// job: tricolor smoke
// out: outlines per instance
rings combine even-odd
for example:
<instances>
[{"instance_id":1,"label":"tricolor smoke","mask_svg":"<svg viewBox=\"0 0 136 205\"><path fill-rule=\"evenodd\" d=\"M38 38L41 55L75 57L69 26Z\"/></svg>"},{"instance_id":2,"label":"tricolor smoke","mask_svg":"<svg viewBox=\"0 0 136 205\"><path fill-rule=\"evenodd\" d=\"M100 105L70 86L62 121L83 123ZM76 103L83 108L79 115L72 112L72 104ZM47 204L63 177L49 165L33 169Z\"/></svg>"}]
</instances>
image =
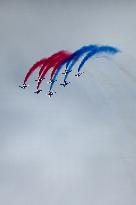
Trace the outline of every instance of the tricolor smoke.
<instances>
[{"instance_id":1,"label":"tricolor smoke","mask_svg":"<svg viewBox=\"0 0 136 205\"><path fill-rule=\"evenodd\" d=\"M103 58L103 54L110 55L114 55L119 52L121 52L116 48L111 46L95 45L90 45L88 46L84 46L72 53L63 50L56 53L47 58L42 59L35 63L29 70L25 77L23 82L23 86L19 86L22 88L26 88L27 86L27 82L35 70L39 69L39 73L37 79L36 93L38 94L41 90L40 87L48 72L48 71L52 70L49 81L50 86L48 96L49 94L50 98L53 93L52 91L54 84L57 80L58 75L60 74L63 67L65 67L64 78L64 83L60 85L64 85L64 87L68 84L66 80L67 80L68 76L72 71L74 67L75 64L81 59L82 59L78 67L76 76L78 77L82 74L81 72L83 69L84 64L90 59L93 57L98 55L99 54Z\"/></svg>"}]
</instances>

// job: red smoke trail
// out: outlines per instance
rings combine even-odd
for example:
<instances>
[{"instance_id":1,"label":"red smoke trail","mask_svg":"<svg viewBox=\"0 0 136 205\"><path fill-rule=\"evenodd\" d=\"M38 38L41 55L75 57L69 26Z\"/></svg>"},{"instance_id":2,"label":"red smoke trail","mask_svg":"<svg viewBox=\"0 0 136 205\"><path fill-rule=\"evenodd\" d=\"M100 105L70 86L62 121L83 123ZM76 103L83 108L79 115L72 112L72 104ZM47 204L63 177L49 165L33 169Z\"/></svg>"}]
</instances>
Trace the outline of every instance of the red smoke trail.
<instances>
[{"instance_id":1,"label":"red smoke trail","mask_svg":"<svg viewBox=\"0 0 136 205\"><path fill-rule=\"evenodd\" d=\"M24 80L24 84L26 84L26 83L33 72L42 65L43 65L43 64L46 60L46 58L43 59L37 62L31 67L26 75Z\"/></svg>"},{"instance_id":2,"label":"red smoke trail","mask_svg":"<svg viewBox=\"0 0 136 205\"><path fill-rule=\"evenodd\" d=\"M67 52L62 50L58 52L49 57L48 58L41 68L39 72L39 79L41 75L44 70L45 67L49 65L48 64L55 60L55 59L59 58L65 53Z\"/></svg>"},{"instance_id":3,"label":"red smoke trail","mask_svg":"<svg viewBox=\"0 0 136 205\"><path fill-rule=\"evenodd\" d=\"M48 71L52 68L53 68L53 70L51 74L51 78L52 78L55 72L60 64L71 56L71 54L65 51L63 51L59 57L52 59L53 58L49 59L48 63L46 67L43 71L39 79L37 86L37 90L38 90L40 85L41 85L42 80L46 75Z\"/></svg>"},{"instance_id":4,"label":"red smoke trail","mask_svg":"<svg viewBox=\"0 0 136 205\"><path fill-rule=\"evenodd\" d=\"M40 77L46 66L56 59L58 59L66 53L66 51L62 51L64 50L60 51L47 58L44 58L36 62L29 70L26 75L24 79L24 82L22 83L26 84L26 83L32 74L36 69L40 68L39 74L39 78Z\"/></svg>"}]
</instances>

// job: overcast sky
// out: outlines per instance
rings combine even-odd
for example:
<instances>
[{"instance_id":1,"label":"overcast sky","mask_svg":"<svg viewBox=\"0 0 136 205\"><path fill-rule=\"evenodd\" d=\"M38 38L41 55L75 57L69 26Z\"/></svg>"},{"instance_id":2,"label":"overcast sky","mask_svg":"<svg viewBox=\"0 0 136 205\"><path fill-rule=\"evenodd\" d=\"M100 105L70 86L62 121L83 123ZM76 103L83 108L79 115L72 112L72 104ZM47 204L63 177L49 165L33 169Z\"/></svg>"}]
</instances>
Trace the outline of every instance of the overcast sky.
<instances>
[{"instance_id":1,"label":"overcast sky","mask_svg":"<svg viewBox=\"0 0 136 205\"><path fill-rule=\"evenodd\" d=\"M125 0L115 1L111 0L91 1L39 0L6 1L0 0L0 84L1 88L0 93L0 204L5 205L79 205L132 205L136 204L136 176L135 172L136 166L136 73L135 69L136 47L135 41L136 33L136 2L131 0ZM26 90L22 90L18 87L22 82L25 75L29 68L34 62L55 52L62 49L73 51L81 46L96 43L112 45L120 48L123 52L111 60L100 58L88 62L84 67L85 74L78 79L75 78L76 68L70 76L71 84L63 90L58 84L54 87L57 92L55 96L51 99L46 96L47 88L46 82L43 86L44 91L39 95L33 94L34 88L33 78L29 81L30 87Z\"/></svg>"}]
</instances>

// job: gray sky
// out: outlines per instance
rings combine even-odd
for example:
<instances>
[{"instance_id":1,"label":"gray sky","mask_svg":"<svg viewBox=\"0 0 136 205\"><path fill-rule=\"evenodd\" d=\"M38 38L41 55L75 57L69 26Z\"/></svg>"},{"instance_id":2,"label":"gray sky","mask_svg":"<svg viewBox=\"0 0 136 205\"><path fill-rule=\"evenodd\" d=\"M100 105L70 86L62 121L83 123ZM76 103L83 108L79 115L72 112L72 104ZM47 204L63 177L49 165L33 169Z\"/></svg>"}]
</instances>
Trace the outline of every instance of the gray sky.
<instances>
[{"instance_id":1,"label":"gray sky","mask_svg":"<svg viewBox=\"0 0 136 205\"><path fill-rule=\"evenodd\" d=\"M122 0L118 1L71 1L42 1L4 1L0 0L0 83L1 87L0 98L0 204L5 205L39 205L84 205L134 205L136 202L136 176L135 172L136 166L136 128L135 124L136 120L136 76L135 65L136 51L135 41L136 31L136 5L135 1ZM45 91L38 96L33 93L34 90L33 79L28 82L32 85L25 91L18 88L30 66L36 61L57 51L63 49L73 51L83 45L98 43L113 45L121 49L123 53L117 56L111 61L104 59L96 59L85 64L85 75L78 79L74 77L76 67L70 77L71 83L65 90L56 85L57 94L51 99L46 96L47 86L44 84Z\"/></svg>"}]
</instances>

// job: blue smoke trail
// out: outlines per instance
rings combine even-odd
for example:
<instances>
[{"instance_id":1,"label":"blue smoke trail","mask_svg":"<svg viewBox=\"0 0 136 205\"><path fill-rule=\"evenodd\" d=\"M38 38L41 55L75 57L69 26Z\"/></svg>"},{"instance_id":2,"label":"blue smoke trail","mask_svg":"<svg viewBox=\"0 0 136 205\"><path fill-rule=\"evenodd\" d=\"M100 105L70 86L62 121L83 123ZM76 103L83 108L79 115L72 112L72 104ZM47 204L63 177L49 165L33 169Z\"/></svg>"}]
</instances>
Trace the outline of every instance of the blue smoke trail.
<instances>
[{"instance_id":1,"label":"blue smoke trail","mask_svg":"<svg viewBox=\"0 0 136 205\"><path fill-rule=\"evenodd\" d=\"M66 68L68 68L68 67L71 62L71 59L72 61L75 57L79 56L80 59L80 55L81 56L86 52L97 49L97 45L90 45L88 46L84 46L74 52L71 56L68 63L67 62Z\"/></svg>"},{"instance_id":2,"label":"blue smoke trail","mask_svg":"<svg viewBox=\"0 0 136 205\"><path fill-rule=\"evenodd\" d=\"M101 46L95 45L91 45L89 46L83 47L75 52L73 55L74 56L71 65L70 63L70 66L68 61L67 69L68 71L72 70L73 67L83 54L87 53L88 56L89 54L89 58L93 57L95 54L104 53L114 54L120 51L116 48L109 46ZM68 72L65 76L64 81L66 81L68 77L69 73ZM88 60L87 58L83 64L83 65L80 65L81 68L87 60ZM80 70L82 69L78 69L78 73ZM84 58L86 59L86 57ZM84 59L83 60L84 62ZM68 66L69 65L69 68Z\"/></svg>"},{"instance_id":3,"label":"blue smoke trail","mask_svg":"<svg viewBox=\"0 0 136 205\"><path fill-rule=\"evenodd\" d=\"M78 74L80 72L83 66L88 59L92 57L96 54L100 54L98 53L103 54L101 53L112 54L113 55L121 51L117 50L119 49L109 46L100 46L96 51L92 51L87 54L81 62L78 68Z\"/></svg>"}]
</instances>

